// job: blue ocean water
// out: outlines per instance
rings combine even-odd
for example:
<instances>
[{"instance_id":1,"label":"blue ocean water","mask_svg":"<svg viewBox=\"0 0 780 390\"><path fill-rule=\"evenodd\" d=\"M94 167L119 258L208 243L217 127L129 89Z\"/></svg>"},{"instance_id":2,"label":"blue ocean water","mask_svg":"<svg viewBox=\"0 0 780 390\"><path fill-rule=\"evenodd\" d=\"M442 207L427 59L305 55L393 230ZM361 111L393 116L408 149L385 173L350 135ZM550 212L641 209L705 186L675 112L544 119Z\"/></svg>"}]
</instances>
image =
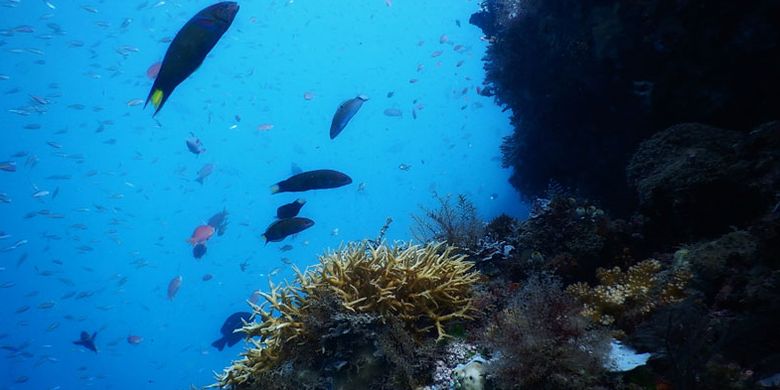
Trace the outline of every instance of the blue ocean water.
<instances>
[{"instance_id":1,"label":"blue ocean water","mask_svg":"<svg viewBox=\"0 0 780 390\"><path fill-rule=\"evenodd\" d=\"M292 276L288 262L303 268L316 262L319 254L349 241L376 237L386 218L393 217L387 240L410 240L411 215L439 205L431 193L468 195L485 221L503 212L522 218L528 211L507 182L509 171L500 168L500 139L511 132L507 113L476 91L484 77L481 60L487 45L467 19L480 6L476 0L397 1L371 0L242 2L236 20L199 69L178 87L157 117L133 100L146 98L152 83L146 70L163 57L170 40L190 17L212 3L204 1L122 1L2 0L0 20L0 162L15 162L15 172L0 171L0 318L0 389L182 389L214 383L214 375L239 356L243 343L219 352L210 345L227 315L248 309L246 301L256 289L267 289L270 274L276 283ZM290 176L293 163L304 170L335 169L351 175L354 183L338 189L270 195L269 186ZM315 226L280 243L264 244L260 236L274 219L276 207L300 197L308 200L300 214L315 221ZM210 239L206 256L196 261L186 240L194 229L223 208L230 212L226 234ZM331 141L327 129L340 102L360 94L370 97L340 136ZM81 331L97 332L98 354L73 344ZM198 136L208 151L196 157L184 145L191 132ZM214 164L214 171L202 185L193 180L203 165ZM181 275L182 286L172 301L167 298L168 282ZM403 116L386 116L386 109L399 109ZM143 338L137 345L127 342L130 335Z\"/></svg>"}]
</instances>

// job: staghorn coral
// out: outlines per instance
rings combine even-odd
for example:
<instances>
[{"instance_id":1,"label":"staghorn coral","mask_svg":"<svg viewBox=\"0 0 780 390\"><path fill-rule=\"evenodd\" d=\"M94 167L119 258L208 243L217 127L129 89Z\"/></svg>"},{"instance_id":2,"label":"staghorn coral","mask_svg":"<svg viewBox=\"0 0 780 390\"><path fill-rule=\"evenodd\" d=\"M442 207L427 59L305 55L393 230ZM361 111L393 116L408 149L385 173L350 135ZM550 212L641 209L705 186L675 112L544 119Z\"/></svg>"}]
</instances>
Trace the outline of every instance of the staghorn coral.
<instances>
[{"instance_id":1,"label":"staghorn coral","mask_svg":"<svg viewBox=\"0 0 780 390\"><path fill-rule=\"evenodd\" d=\"M648 314L659 306L678 301L684 297L684 290L692 275L685 266L671 271L664 271L661 262L649 258L630 267L624 272L618 266L611 269L598 269L596 275L600 284L594 287L590 287L586 284L581 282L570 285L566 291L579 299L585 306L583 314L604 325L608 325L618 321L622 323L627 322L632 322Z\"/></svg>"},{"instance_id":2,"label":"staghorn coral","mask_svg":"<svg viewBox=\"0 0 780 390\"><path fill-rule=\"evenodd\" d=\"M414 355L415 351L402 338L423 344L435 334L437 341L449 336L445 330L445 324L459 320L471 320L476 311L472 304L472 288L478 277L463 255L455 255L455 248L441 243L431 243L424 246L408 245L374 245L364 241L321 256L319 265L303 272L296 269L296 281L282 286L271 285L271 292L261 294L266 301L260 305L250 304L258 321L247 324L242 330L250 337L253 347L243 353L244 358L236 362L219 377L219 386L244 386L279 369L287 362L301 360L301 355L321 350L321 355L327 355L329 349L343 349L343 342L326 342L350 333L362 335L359 340L376 339L375 346L365 342L351 351L342 351L337 370L346 365L360 372L359 367L376 366L375 362L358 364L356 360L376 359L375 347L380 344L385 362L402 362L401 356Z\"/></svg>"}]
</instances>

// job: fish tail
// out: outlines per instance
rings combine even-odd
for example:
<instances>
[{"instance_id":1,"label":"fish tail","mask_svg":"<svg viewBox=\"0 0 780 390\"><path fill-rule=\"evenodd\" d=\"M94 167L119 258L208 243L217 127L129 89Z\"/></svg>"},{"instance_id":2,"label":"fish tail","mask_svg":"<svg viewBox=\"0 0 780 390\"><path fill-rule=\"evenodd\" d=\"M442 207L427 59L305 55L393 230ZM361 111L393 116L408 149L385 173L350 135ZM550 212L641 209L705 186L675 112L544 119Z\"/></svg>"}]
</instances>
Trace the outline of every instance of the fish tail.
<instances>
[{"instance_id":1,"label":"fish tail","mask_svg":"<svg viewBox=\"0 0 780 390\"><path fill-rule=\"evenodd\" d=\"M156 86L153 86L149 94L145 103L144 107L145 109L150 101L155 109L154 116L158 113L167 99L165 92L160 88Z\"/></svg>"},{"instance_id":2,"label":"fish tail","mask_svg":"<svg viewBox=\"0 0 780 390\"><path fill-rule=\"evenodd\" d=\"M275 194L279 192L281 190L278 184L274 184L276 185L271 186L270 190L271 192L271 194Z\"/></svg>"},{"instance_id":3,"label":"fish tail","mask_svg":"<svg viewBox=\"0 0 780 390\"><path fill-rule=\"evenodd\" d=\"M210 344L221 352L224 349L226 342L225 338L223 337Z\"/></svg>"}]
</instances>

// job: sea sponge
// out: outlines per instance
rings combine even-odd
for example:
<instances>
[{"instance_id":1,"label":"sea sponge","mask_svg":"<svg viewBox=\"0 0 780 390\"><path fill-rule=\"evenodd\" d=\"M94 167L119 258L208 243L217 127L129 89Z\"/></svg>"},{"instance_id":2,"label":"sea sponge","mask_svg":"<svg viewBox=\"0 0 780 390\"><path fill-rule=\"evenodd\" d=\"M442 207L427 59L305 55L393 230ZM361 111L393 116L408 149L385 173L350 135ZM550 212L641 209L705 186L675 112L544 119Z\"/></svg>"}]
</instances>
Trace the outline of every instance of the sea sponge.
<instances>
[{"instance_id":1,"label":"sea sponge","mask_svg":"<svg viewBox=\"0 0 780 390\"><path fill-rule=\"evenodd\" d=\"M465 256L456 254L456 248L439 243L430 243L424 246L372 244L365 240L321 256L319 264L303 272L296 269L297 278L294 283L279 286L271 285L270 293L261 293L266 301L259 305L251 304L257 322L249 323L242 329L251 340L254 347L243 353L244 358L233 363L219 378L219 386L236 386L252 380L252 376L275 368L291 357L291 344L304 344L322 337L305 324L324 301L336 299L342 313L372 315L384 322L400 322L406 330L420 340L448 337L444 325L455 320L471 320L476 311L472 303L472 288L478 279L478 273L472 271L473 264L464 260Z\"/></svg>"}]
</instances>

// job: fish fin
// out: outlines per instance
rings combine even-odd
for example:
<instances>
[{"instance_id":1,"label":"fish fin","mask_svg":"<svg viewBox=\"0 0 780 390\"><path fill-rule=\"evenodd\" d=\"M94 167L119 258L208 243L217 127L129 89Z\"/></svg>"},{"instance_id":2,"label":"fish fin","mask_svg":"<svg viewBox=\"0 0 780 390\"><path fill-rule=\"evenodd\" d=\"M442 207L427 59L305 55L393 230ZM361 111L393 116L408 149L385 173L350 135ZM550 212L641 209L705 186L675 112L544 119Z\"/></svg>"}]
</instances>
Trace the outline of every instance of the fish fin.
<instances>
[{"instance_id":1,"label":"fish fin","mask_svg":"<svg viewBox=\"0 0 780 390\"><path fill-rule=\"evenodd\" d=\"M160 110L165 99L165 93L160 89L158 88L153 90L151 97L151 101L155 109L155 114Z\"/></svg>"},{"instance_id":2,"label":"fish fin","mask_svg":"<svg viewBox=\"0 0 780 390\"><path fill-rule=\"evenodd\" d=\"M221 352L224 349L226 342L225 338L223 337L210 344Z\"/></svg>"},{"instance_id":3,"label":"fish fin","mask_svg":"<svg viewBox=\"0 0 780 390\"><path fill-rule=\"evenodd\" d=\"M270 190L271 192L271 194L275 194L279 192L280 192L280 188L278 184L274 184L276 185L271 186Z\"/></svg>"}]
</instances>

